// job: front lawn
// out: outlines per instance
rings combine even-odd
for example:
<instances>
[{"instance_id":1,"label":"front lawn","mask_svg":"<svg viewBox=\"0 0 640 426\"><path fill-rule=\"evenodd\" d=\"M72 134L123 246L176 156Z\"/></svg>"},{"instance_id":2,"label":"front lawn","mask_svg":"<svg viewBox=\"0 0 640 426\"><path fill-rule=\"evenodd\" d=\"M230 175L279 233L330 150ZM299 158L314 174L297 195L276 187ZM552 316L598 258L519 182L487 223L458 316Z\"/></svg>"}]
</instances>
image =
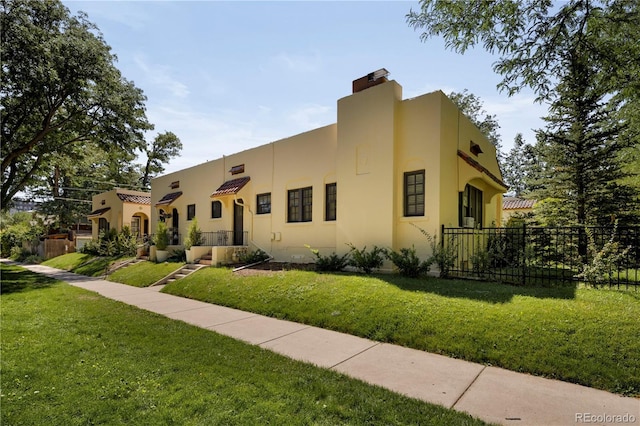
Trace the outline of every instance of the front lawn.
<instances>
[{"instance_id":1,"label":"front lawn","mask_svg":"<svg viewBox=\"0 0 640 426\"><path fill-rule=\"evenodd\" d=\"M1 424L58 425L104 424L141 425L285 424L289 425L380 424L470 425L483 423L463 414L401 396L327 370L320 369L188 324L163 317L27 271L20 267L0 265L2 270L2 359L2 387L0 398Z\"/></svg>"},{"instance_id":2,"label":"front lawn","mask_svg":"<svg viewBox=\"0 0 640 426\"><path fill-rule=\"evenodd\" d=\"M182 267L184 263L173 262L157 263L145 261L119 269L108 276L109 281L117 282L139 287L146 287L151 285L173 272Z\"/></svg>"},{"instance_id":3,"label":"front lawn","mask_svg":"<svg viewBox=\"0 0 640 426\"><path fill-rule=\"evenodd\" d=\"M126 259L118 257L102 257L76 252L74 252L52 258L43 262L42 265L64 270L87 276L97 277L106 275L111 265L116 262Z\"/></svg>"},{"instance_id":4,"label":"front lawn","mask_svg":"<svg viewBox=\"0 0 640 426\"><path fill-rule=\"evenodd\" d=\"M164 292L340 331L380 341L393 343L467 360L581 384L621 394L635 396L640 394L640 292L594 289L516 287L482 282L431 279L410 279L395 275L364 276L351 274L325 274L303 271L276 272L268 276L239 276L225 268L206 268L164 287Z\"/></svg>"}]
</instances>

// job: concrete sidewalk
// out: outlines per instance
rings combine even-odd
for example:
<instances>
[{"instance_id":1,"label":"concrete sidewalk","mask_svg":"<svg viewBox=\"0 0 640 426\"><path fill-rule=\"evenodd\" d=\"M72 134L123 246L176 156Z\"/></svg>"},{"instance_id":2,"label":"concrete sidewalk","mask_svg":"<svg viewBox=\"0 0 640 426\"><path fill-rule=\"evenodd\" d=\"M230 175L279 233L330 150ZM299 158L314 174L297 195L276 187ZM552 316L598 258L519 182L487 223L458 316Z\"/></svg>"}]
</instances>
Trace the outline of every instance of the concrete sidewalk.
<instances>
[{"instance_id":1,"label":"concrete sidewalk","mask_svg":"<svg viewBox=\"0 0 640 426\"><path fill-rule=\"evenodd\" d=\"M160 293L157 288L140 288L82 276L40 265L26 265L28 269L97 293L103 296L250 343L301 361L312 363L411 397L468 413L485 421L506 425L528 425L623 424L640 425L640 399L623 397L603 391L569 383L537 377L365 339L341 333Z\"/></svg>"}]
</instances>

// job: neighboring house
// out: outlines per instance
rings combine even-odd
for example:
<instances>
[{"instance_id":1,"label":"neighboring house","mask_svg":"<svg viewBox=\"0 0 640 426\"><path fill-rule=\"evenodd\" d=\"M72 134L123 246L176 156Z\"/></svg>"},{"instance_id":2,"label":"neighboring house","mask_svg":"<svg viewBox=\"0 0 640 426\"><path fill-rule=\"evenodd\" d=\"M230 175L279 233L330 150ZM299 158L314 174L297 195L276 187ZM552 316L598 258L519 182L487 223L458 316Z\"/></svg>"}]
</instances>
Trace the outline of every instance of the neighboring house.
<instances>
[{"instance_id":1,"label":"neighboring house","mask_svg":"<svg viewBox=\"0 0 640 426\"><path fill-rule=\"evenodd\" d=\"M151 213L150 201L151 197L150 193L117 188L92 197L92 212L87 216L93 223L92 232L92 238L97 240L100 230L108 231L113 228L119 233L125 225L130 228L133 234L141 238L149 235L149 225Z\"/></svg>"},{"instance_id":2,"label":"neighboring house","mask_svg":"<svg viewBox=\"0 0 640 426\"><path fill-rule=\"evenodd\" d=\"M167 222L175 245L181 245L193 218L197 218L207 245L216 247L213 251L214 260L223 261L229 253L225 246L249 246L262 249L279 261L307 262L315 260L306 245L318 249L324 254L348 252L350 243L359 248L376 246L396 249L415 246L421 256L428 255L428 242L417 227L433 234L439 234L441 225L482 227L501 222L502 193L507 189L502 179L494 147L441 90L403 101L401 85L394 81L388 81L384 69L353 81L353 94L338 100L336 123L156 178L151 184L152 230L159 219Z\"/></svg>"},{"instance_id":3,"label":"neighboring house","mask_svg":"<svg viewBox=\"0 0 640 426\"><path fill-rule=\"evenodd\" d=\"M504 197L502 206L503 210L503 218L502 216L503 223L507 223L510 218L515 215L522 217L527 214L533 212L533 208L537 200L524 199L516 197Z\"/></svg>"}]
</instances>

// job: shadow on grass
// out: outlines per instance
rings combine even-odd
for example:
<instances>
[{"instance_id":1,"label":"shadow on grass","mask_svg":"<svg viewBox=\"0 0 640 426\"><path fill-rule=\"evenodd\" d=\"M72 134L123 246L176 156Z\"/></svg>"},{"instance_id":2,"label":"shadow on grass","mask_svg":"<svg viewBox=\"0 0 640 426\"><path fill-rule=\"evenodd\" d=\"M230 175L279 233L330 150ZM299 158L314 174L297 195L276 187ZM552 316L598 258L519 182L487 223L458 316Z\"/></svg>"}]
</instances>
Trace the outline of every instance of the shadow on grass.
<instances>
[{"instance_id":1,"label":"shadow on grass","mask_svg":"<svg viewBox=\"0 0 640 426\"><path fill-rule=\"evenodd\" d=\"M14 265L8 265L2 264L0 267L2 275L2 283L0 287L0 295L36 290L47 288L57 283L57 280L49 278L43 275L38 274Z\"/></svg>"},{"instance_id":2,"label":"shadow on grass","mask_svg":"<svg viewBox=\"0 0 640 426\"><path fill-rule=\"evenodd\" d=\"M516 296L523 296L539 298L564 299L574 299L576 294L576 285L551 288L547 287L527 287L473 280L451 279L434 278L430 277L422 278L410 278L397 275L390 275L380 274L375 277L404 290L418 292L432 293L446 297L464 298L474 300L493 303L508 303Z\"/></svg>"}]
</instances>

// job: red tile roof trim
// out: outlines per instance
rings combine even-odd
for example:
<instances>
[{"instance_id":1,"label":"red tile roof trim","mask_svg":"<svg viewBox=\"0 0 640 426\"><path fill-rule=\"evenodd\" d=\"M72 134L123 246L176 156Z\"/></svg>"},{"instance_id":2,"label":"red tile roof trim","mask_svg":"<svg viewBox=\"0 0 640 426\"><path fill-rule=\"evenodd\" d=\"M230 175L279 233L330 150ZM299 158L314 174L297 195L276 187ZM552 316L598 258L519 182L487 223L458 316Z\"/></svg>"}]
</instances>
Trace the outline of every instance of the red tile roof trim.
<instances>
[{"instance_id":1,"label":"red tile roof trim","mask_svg":"<svg viewBox=\"0 0 640 426\"><path fill-rule=\"evenodd\" d=\"M513 197L505 197L503 200L503 209L506 210L525 209L529 209L533 208L534 204L535 204L536 200L532 200L524 199Z\"/></svg>"},{"instance_id":2,"label":"red tile roof trim","mask_svg":"<svg viewBox=\"0 0 640 426\"><path fill-rule=\"evenodd\" d=\"M182 195L182 191L180 191L176 192L170 193L161 198L156 205L157 206L165 205L169 205L178 198L178 197Z\"/></svg>"},{"instance_id":3,"label":"red tile roof trim","mask_svg":"<svg viewBox=\"0 0 640 426\"><path fill-rule=\"evenodd\" d=\"M147 196L130 194L122 193L117 193L118 198L124 202L134 203L139 204L143 204L150 205L151 203L151 196L149 195Z\"/></svg>"},{"instance_id":4,"label":"red tile roof trim","mask_svg":"<svg viewBox=\"0 0 640 426\"><path fill-rule=\"evenodd\" d=\"M94 217L98 217L100 216L111 209L111 207L108 207L104 208L98 209L92 212L88 215L89 218Z\"/></svg>"},{"instance_id":5,"label":"red tile roof trim","mask_svg":"<svg viewBox=\"0 0 640 426\"><path fill-rule=\"evenodd\" d=\"M244 177L240 178L234 179L228 181L224 183L215 191L211 194L211 198L212 197L237 194L250 180L250 177Z\"/></svg>"},{"instance_id":6,"label":"red tile roof trim","mask_svg":"<svg viewBox=\"0 0 640 426\"><path fill-rule=\"evenodd\" d=\"M493 174L488 169L472 158L466 153L458 149L458 156L462 158L466 162L480 172L485 174L495 182L505 188L509 187L500 179Z\"/></svg>"}]
</instances>

